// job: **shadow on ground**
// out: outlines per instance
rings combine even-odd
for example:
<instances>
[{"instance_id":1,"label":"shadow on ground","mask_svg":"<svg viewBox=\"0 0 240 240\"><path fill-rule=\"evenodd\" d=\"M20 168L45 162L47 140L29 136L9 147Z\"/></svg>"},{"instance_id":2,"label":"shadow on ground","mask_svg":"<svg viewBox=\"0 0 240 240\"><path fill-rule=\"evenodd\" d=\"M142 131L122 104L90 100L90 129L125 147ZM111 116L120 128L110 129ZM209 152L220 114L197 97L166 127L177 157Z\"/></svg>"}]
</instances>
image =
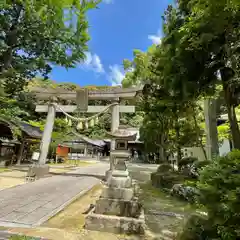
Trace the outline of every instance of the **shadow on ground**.
<instances>
[{"instance_id":1,"label":"shadow on ground","mask_svg":"<svg viewBox=\"0 0 240 240\"><path fill-rule=\"evenodd\" d=\"M84 177L82 176L89 177L93 177L97 178L101 180L105 180L105 176L103 175L88 174L78 173L56 173L52 172L49 174L54 175L66 176L79 177Z\"/></svg>"}]
</instances>

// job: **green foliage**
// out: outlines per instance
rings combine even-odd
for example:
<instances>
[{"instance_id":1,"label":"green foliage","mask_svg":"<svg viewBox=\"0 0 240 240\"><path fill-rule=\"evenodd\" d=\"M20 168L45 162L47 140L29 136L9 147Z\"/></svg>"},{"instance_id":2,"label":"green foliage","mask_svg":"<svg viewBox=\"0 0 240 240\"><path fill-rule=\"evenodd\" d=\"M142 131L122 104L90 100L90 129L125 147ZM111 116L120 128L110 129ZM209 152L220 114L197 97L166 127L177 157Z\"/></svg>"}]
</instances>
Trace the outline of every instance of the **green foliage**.
<instances>
[{"instance_id":1,"label":"green foliage","mask_svg":"<svg viewBox=\"0 0 240 240\"><path fill-rule=\"evenodd\" d=\"M55 118L54 126L52 134L52 140L50 144L49 150L49 154L51 154L55 152L57 145L61 143L65 140L67 140L72 137L68 135L71 131L71 128L67 123L64 118ZM39 127L43 132L45 124L46 120L36 121L31 121L30 119L29 124L30 124L37 127Z\"/></svg>"},{"instance_id":2,"label":"green foliage","mask_svg":"<svg viewBox=\"0 0 240 240\"><path fill-rule=\"evenodd\" d=\"M24 110L20 108L17 99L11 99L7 97L0 97L0 116L5 118L14 119L19 119L24 116L28 116L28 113L24 111Z\"/></svg>"},{"instance_id":3,"label":"green foliage","mask_svg":"<svg viewBox=\"0 0 240 240\"><path fill-rule=\"evenodd\" d=\"M170 171L173 171L173 169L171 165L169 164L162 164L158 167L157 172L162 173L166 173Z\"/></svg>"},{"instance_id":4,"label":"green foliage","mask_svg":"<svg viewBox=\"0 0 240 240\"><path fill-rule=\"evenodd\" d=\"M188 202L193 204L194 203L196 202L196 198L198 194L196 187L187 185L188 184L182 183L184 184L177 184L172 187L171 191L171 195L176 197L180 199Z\"/></svg>"},{"instance_id":5,"label":"green foliage","mask_svg":"<svg viewBox=\"0 0 240 240\"><path fill-rule=\"evenodd\" d=\"M169 6L164 15L163 19L164 23L162 43L149 49L144 53L140 51L134 51L134 61L124 60L124 67L128 71L123 82L124 86L145 85L141 105L142 109L145 113L143 124L148 126L143 126L141 138L146 142L146 149L152 149L149 151L155 151L159 148L172 149L169 151L176 151L180 154L180 148L187 145L192 145L199 146L204 150L203 146L204 136L204 129L200 127L200 121L204 121L202 108L200 111L202 116L199 116L197 106L199 100L208 95L220 94L219 88L221 83L227 105L227 110L230 115L230 122L234 145L236 148L240 142L240 136L234 110L236 103L235 93L238 92L239 72L239 48L238 43L240 38L239 27L240 18L239 4L235 1L228 2L224 0L216 1L210 0L206 1L196 0L191 1L179 0L176 7ZM221 135L220 140L228 134L220 126L219 130ZM217 74L220 71L222 83ZM223 9L222 13L219 9Z\"/></svg>"},{"instance_id":6,"label":"green foliage","mask_svg":"<svg viewBox=\"0 0 240 240\"><path fill-rule=\"evenodd\" d=\"M220 239L228 240L233 239L238 239L240 236L240 230L239 226L240 216L239 208L240 186L240 152L235 150L226 156L217 158L216 160L211 162L208 166L204 167L200 174L199 183L197 184L200 194L199 199L199 203L205 206L207 210L209 219L213 227L217 229L217 232Z\"/></svg>"},{"instance_id":7,"label":"green foliage","mask_svg":"<svg viewBox=\"0 0 240 240\"><path fill-rule=\"evenodd\" d=\"M126 87L137 86L143 82L150 78L151 72L149 69L149 64L151 64L150 60L151 60L152 53L154 53L156 48L155 44L149 48L147 52L143 52L139 50L134 49L133 54L134 58L132 62L126 59L123 61L124 69L126 73L125 77L122 82L123 87Z\"/></svg>"},{"instance_id":8,"label":"green foliage","mask_svg":"<svg viewBox=\"0 0 240 240\"><path fill-rule=\"evenodd\" d=\"M212 163L210 162L212 161L205 160L207 161L195 161L194 164L193 164L197 171L199 171L204 167Z\"/></svg>"},{"instance_id":9,"label":"green foliage","mask_svg":"<svg viewBox=\"0 0 240 240\"><path fill-rule=\"evenodd\" d=\"M178 172L167 170L169 171L163 171L159 172L159 171L156 172L151 174L151 179L152 185L158 188L170 189L176 184L183 183L186 179L187 181L188 177L178 173Z\"/></svg>"},{"instance_id":10,"label":"green foliage","mask_svg":"<svg viewBox=\"0 0 240 240\"><path fill-rule=\"evenodd\" d=\"M46 77L51 71L51 64L54 64L66 67L66 68L75 67L78 62L84 60L87 47L87 43L89 39L88 30L88 23L86 19L86 12L90 9L94 9L99 1L90 0L78 1L69 0L63 1L50 1L42 0L40 1L5 1L1 4L0 17L1 34L0 47L0 78L4 85L5 92L9 94L13 94L23 89L24 85L36 75L40 73Z\"/></svg>"},{"instance_id":11,"label":"green foliage","mask_svg":"<svg viewBox=\"0 0 240 240\"><path fill-rule=\"evenodd\" d=\"M11 240L36 240L39 238L25 236L21 235L16 235L12 236L8 239Z\"/></svg>"},{"instance_id":12,"label":"green foliage","mask_svg":"<svg viewBox=\"0 0 240 240\"><path fill-rule=\"evenodd\" d=\"M198 161L198 159L194 157L185 157L181 159L178 163L179 170L180 169L187 167L188 165L192 165L194 162Z\"/></svg>"},{"instance_id":13,"label":"green foliage","mask_svg":"<svg viewBox=\"0 0 240 240\"><path fill-rule=\"evenodd\" d=\"M185 224L185 225L182 231L179 235L177 239L180 240L211 240L215 239L216 240L220 238L217 238L217 237L215 229L213 229L212 224L207 218L199 215L194 214L196 215L191 215Z\"/></svg>"},{"instance_id":14,"label":"green foliage","mask_svg":"<svg viewBox=\"0 0 240 240\"><path fill-rule=\"evenodd\" d=\"M229 139L231 139L229 124L230 123L227 123L223 124L217 127L218 133L218 139L220 144L222 144L224 140Z\"/></svg>"}]
</instances>

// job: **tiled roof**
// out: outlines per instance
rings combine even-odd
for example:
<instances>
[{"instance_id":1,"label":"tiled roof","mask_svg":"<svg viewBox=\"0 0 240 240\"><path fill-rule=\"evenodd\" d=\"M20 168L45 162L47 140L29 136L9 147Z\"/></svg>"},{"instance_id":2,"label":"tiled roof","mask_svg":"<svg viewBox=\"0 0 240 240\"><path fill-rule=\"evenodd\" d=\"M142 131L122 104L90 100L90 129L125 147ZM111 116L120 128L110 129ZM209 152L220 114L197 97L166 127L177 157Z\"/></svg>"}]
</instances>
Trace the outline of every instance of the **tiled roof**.
<instances>
[{"instance_id":1,"label":"tiled roof","mask_svg":"<svg viewBox=\"0 0 240 240\"><path fill-rule=\"evenodd\" d=\"M24 122L18 121L8 120L1 118L0 117L0 122L4 124L10 128L12 131L12 129L14 126L19 128L21 131L27 135L32 138L39 139L42 137L42 130L41 132L40 128L36 127Z\"/></svg>"}]
</instances>

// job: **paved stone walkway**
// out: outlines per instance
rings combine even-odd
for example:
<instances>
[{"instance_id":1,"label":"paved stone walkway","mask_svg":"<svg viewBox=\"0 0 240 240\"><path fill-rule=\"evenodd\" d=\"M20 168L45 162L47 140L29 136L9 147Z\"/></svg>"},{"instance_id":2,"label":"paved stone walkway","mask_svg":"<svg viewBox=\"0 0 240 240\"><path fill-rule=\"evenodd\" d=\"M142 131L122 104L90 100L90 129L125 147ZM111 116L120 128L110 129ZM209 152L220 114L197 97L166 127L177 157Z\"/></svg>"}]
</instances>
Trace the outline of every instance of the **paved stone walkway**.
<instances>
[{"instance_id":1,"label":"paved stone walkway","mask_svg":"<svg viewBox=\"0 0 240 240\"><path fill-rule=\"evenodd\" d=\"M47 220L65 207L78 197L90 189L95 185L99 183L99 179L94 177L84 176L75 177L73 176L52 176L54 177L44 178L34 182L11 188L0 191L0 226L14 226L25 227L38 226ZM109 165L105 164L96 164L96 165L75 170L71 173L80 173L90 175L101 174L108 169Z\"/></svg>"},{"instance_id":2,"label":"paved stone walkway","mask_svg":"<svg viewBox=\"0 0 240 240\"><path fill-rule=\"evenodd\" d=\"M78 169L68 172L69 173L82 175L86 175L100 177L105 177L105 174L106 172L109 168L109 163L103 163L105 162L101 163L89 165L85 167L79 167Z\"/></svg>"}]
</instances>

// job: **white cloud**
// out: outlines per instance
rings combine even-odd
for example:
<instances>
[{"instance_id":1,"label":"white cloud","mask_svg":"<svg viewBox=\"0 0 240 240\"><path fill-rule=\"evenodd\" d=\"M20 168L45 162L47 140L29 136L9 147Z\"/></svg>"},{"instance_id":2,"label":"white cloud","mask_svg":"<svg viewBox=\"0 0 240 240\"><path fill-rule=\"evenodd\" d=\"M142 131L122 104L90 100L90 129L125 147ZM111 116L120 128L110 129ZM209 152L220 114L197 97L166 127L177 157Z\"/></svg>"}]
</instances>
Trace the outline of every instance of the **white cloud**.
<instances>
[{"instance_id":1,"label":"white cloud","mask_svg":"<svg viewBox=\"0 0 240 240\"><path fill-rule=\"evenodd\" d=\"M158 34L152 35L148 35L148 39L152 41L153 43L154 44L159 45L161 42L161 30L159 29L157 33Z\"/></svg>"},{"instance_id":2,"label":"white cloud","mask_svg":"<svg viewBox=\"0 0 240 240\"><path fill-rule=\"evenodd\" d=\"M101 64L101 60L99 56L95 54L90 54L92 53L89 52L85 53L86 57L86 59L83 65L85 67L98 73L103 73L105 72L102 62Z\"/></svg>"},{"instance_id":3,"label":"white cloud","mask_svg":"<svg viewBox=\"0 0 240 240\"><path fill-rule=\"evenodd\" d=\"M109 77L110 82L111 80L112 86L121 85L121 83L125 76L123 69L118 65L111 65L113 66L109 66L110 70Z\"/></svg>"},{"instance_id":4,"label":"white cloud","mask_svg":"<svg viewBox=\"0 0 240 240\"><path fill-rule=\"evenodd\" d=\"M108 4L113 3L113 0L102 0L102 2Z\"/></svg>"},{"instance_id":5,"label":"white cloud","mask_svg":"<svg viewBox=\"0 0 240 240\"><path fill-rule=\"evenodd\" d=\"M150 40L154 43L153 44L159 45L161 42L161 37L156 35L149 35L148 38Z\"/></svg>"}]
</instances>

